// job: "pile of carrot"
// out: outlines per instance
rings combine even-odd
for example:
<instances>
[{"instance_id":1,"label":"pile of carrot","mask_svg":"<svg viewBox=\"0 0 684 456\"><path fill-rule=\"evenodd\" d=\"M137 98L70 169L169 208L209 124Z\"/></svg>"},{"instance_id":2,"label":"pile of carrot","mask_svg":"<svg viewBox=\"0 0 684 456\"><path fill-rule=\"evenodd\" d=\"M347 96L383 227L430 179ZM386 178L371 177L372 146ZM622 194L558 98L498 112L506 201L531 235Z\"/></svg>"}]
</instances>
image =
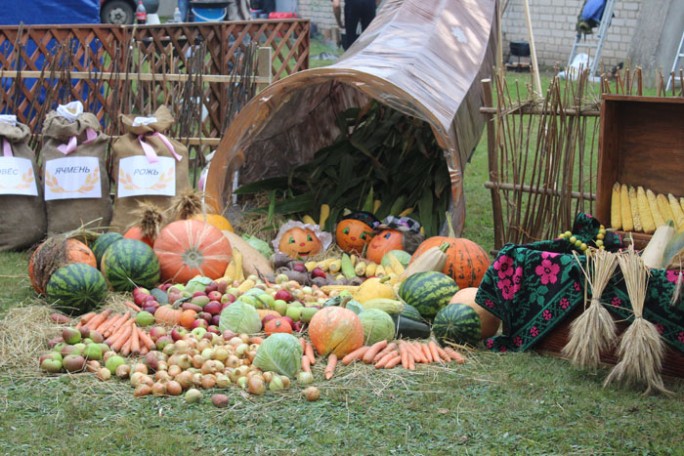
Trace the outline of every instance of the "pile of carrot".
<instances>
[{"instance_id":1,"label":"pile of carrot","mask_svg":"<svg viewBox=\"0 0 684 456\"><path fill-rule=\"evenodd\" d=\"M105 343L109 345L111 349L125 356L132 355L143 355L147 353L155 347L155 343L144 329L137 326L135 322L135 314L132 312L126 312L122 314L114 314L111 309L105 309L98 313L93 312L83 315L80 319L76 327L98 332L105 338Z\"/></svg>"},{"instance_id":2,"label":"pile of carrot","mask_svg":"<svg viewBox=\"0 0 684 456\"><path fill-rule=\"evenodd\" d=\"M303 353L302 360L302 370L307 372L311 372L311 365L315 364L315 356L313 347L311 343L304 338L300 338L300 342L302 346Z\"/></svg>"},{"instance_id":3,"label":"pile of carrot","mask_svg":"<svg viewBox=\"0 0 684 456\"><path fill-rule=\"evenodd\" d=\"M460 364L465 363L465 357L450 347L442 347L433 340L422 342L418 341L398 340L390 342L383 340L369 346L363 346L342 358L342 364L348 365L356 361L361 361L367 364L372 364L376 368L393 368L399 365L406 369L415 370L415 363L446 363L454 361Z\"/></svg>"}]
</instances>

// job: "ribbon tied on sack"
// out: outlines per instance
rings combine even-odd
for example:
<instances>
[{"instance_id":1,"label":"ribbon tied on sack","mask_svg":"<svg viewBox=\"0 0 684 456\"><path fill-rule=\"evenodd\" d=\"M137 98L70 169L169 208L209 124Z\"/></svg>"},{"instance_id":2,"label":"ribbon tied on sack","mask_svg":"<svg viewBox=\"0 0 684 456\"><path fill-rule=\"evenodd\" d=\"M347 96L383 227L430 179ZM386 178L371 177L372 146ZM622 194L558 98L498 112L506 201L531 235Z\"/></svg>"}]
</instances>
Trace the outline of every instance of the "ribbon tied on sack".
<instances>
[{"instance_id":1,"label":"ribbon tied on sack","mask_svg":"<svg viewBox=\"0 0 684 456\"><path fill-rule=\"evenodd\" d=\"M62 117L72 122L76 121L84 112L82 103L79 101L75 101L64 105L59 105L55 111ZM67 155L75 151L78 146L78 139L75 135L69 138L68 142L57 147L58 150L65 155ZM97 132L90 127L86 129L86 141L82 144L87 144L93 141L97 138Z\"/></svg>"},{"instance_id":2,"label":"ribbon tied on sack","mask_svg":"<svg viewBox=\"0 0 684 456\"><path fill-rule=\"evenodd\" d=\"M166 147L174 158L178 161L182 161L182 156L176 152L175 148L166 136L158 132L147 134L142 134L138 135L138 140L142 148L149 163L157 163L159 160L157 154L154 149L146 140L149 137L157 137ZM157 117L136 117L133 122L133 126L149 125L157 122Z\"/></svg>"}]
</instances>

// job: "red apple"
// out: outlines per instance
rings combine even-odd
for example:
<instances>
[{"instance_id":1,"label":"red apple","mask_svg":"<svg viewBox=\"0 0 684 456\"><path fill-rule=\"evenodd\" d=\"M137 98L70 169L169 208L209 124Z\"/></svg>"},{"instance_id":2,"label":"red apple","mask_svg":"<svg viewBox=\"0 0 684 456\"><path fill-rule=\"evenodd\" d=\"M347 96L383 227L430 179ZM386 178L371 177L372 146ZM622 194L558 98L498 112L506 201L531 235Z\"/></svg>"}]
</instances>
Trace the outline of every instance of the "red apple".
<instances>
[{"instance_id":1,"label":"red apple","mask_svg":"<svg viewBox=\"0 0 684 456\"><path fill-rule=\"evenodd\" d=\"M208 322L205 320L201 318L198 318L192 323L191 328L193 329L202 327L200 328L202 328L206 329L208 326Z\"/></svg>"},{"instance_id":2,"label":"red apple","mask_svg":"<svg viewBox=\"0 0 684 456\"><path fill-rule=\"evenodd\" d=\"M48 346L50 349L54 348L57 344L65 342L61 336L58 336L48 341Z\"/></svg>"},{"instance_id":3,"label":"red apple","mask_svg":"<svg viewBox=\"0 0 684 456\"><path fill-rule=\"evenodd\" d=\"M160 337L165 336L168 334L167 329L162 326L154 326L149 330L149 334L152 339L152 340L156 342Z\"/></svg>"},{"instance_id":4,"label":"red apple","mask_svg":"<svg viewBox=\"0 0 684 456\"><path fill-rule=\"evenodd\" d=\"M207 328L208 333L210 333L216 335L221 335L221 331L219 330L218 325L209 325Z\"/></svg>"},{"instance_id":5,"label":"red apple","mask_svg":"<svg viewBox=\"0 0 684 456\"><path fill-rule=\"evenodd\" d=\"M220 301L223 294L216 290L215 290L207 293L207 297L212 301Z\"/></svg>"},{"instance_id":6,"label":"red apple","mask_svg":"<svg viewBox=\"0 0 684 456\"><path fill-rule=\"evenodd\" d=\"M326 273L323 269L319 267L315 267L311 272L311 277L314 278L325 278L327 277Z\"/></svg>"},{"instance_id":7,"label":"red apple","mask_svg":"<svg viewBox=\"0 0 684 456\"><path fill-rule=\"evenodd\" d=\"M217 282L213 281L212 281L205 287L205 291L207 294L211 292L217 291L219 286Z\"/></svg>"},{"instance_id":8,"label":"red apple","mask_svg":"<svg viewBox=\"0 0 684 456\"><path fill-rule=\"evenodd\" d=\"M222 304L218 301L214 300L212 301L211 301L203 307L203 311L209 313L213 315L216 315L220 313L222 309Z\"/></svg>"},{"instance_id":9,"label":"red apple","mask_svg":"<svg viewBox=\"0 0 684 456\"><path fill-rule=\"evenodd\" d=\"M197 313L197 319L202 319L206 321L206 323L210 323L213 316L213 315L208 312L204 311Z\"/></svg>"},{"instance_id":10,"label":"red apple","mask_svg":"<svg viewBox=\"0 0 684 456\"><path fill-rule=\"evenodd\" d=\"M304 273L308 273L308 271L306 268L305 264L302 262L293 262L291 268L291 269L295 271Z\"/></svg>"},{"instance_id":11,"label":"red apple","mask_svg":"<svg viewBox=\"0 0 684 456\"><path fill-rule=\"evenodd\" d=\"M175 328L173 328L171 332L171 338L172 338L174 342L180 340L185 339L185 335L186 336L188 331L185 328L179 327Z\"/></svg>"},{"instance_id":12,"label":"red apple","mask_svg":"<svg viewBox=\"0 0 684 456\"><path fill-rule=\"evenodd\" d=\"M217 287L217 291L219 291L223 295L226 291L229 285L228 280L223 278L221 278L216 281Z\"/></svg>"},{"instance_id":13,"label":"red apple","mask_svg":"<svg viewBox=\"0 0 684 456\"><path fill-rule=\"evenodd\" d=\"M274 298L276 300L282 300L288 302L290 302L294 300L294 298L291 292L285 289L280 289L275 293Z\"/></svg>"},{"instance_id":14,"label":"red apple","mask_svg":"<svg viewBox=\"0 0 684 456\"><path fill-rule=\"evenodd\" d=\"M211 325L219 326L220 320L220 314L218 314L213 316L211 321Z\"/></svg>"},{"instance_id":15,"label":"red apple","mask_svg":"<svg viewBox=\"0 0 684 456\"><path fill-rule=\"evenodd\" d=\"M221 303L230 303L234 302L237 298L233 294L229 294L229 293L223 295L220 300Z\"/></svg>"},{"instance_id":16,"label":"red apple","mask_svg":"<svg viewBox=\"0 0 684 456\"><path fill-rule=\"evenodd\" d=\"M268 314L262 318L262 326L265 326L267 322L278 317L272 314Z\"/></svg>"},{"instance_id":17,"label":"red apple","mask_svg":"<svg viewBox=\"0 0 684 456\"><path fill-rule=\"evenodd\" d=\"M195 291L192 295L193 299L194 297L203 296L207 296L206 292L202 291Z\"/></svg>"},{"instance_id":18,"label":"red apple","mask_svg":"<svg viewBox=\"0 0 684 456\"><path fill-rule=\"evenodd\" d=\"M166 345L167 345L174 342L173 338L169 335L165 335L160 337L156 340L156 349L160 351L162 351Z\"/></svg>"}]
</instances>

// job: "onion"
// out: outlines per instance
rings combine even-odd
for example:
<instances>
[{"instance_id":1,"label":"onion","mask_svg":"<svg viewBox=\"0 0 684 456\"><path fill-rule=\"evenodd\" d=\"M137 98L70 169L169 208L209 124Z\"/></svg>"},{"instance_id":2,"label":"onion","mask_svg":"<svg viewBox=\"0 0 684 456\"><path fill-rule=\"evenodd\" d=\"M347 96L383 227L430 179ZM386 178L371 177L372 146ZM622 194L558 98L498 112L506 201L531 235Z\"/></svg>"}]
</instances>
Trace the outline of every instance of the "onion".
<instances>
[{"instance_id":1,"label":"onion","mask_svg":"<svg viewBox=\"0 0 684 456\"><path fill-rule=\"evenodd\" d=\"M139 384L136 388L135 386L134 395L135 397L139 397L149 395L152 391L151 387L149 385L143 384Z\"/></svg>"},{"instance_id":2,"label":"onion","mask_svg":"<svg viewBox=\"0 0 684 456\"><path fill-rule=\"evenodd\" d=\"M220 388L226 388L230 386L231 382L231 381L227 375L223 374L217 374L216 377L216 386Z\"/></svg>"},{"instance_id":3,"label":"onion","mask_svg":"<svg viewBox=\"0 0 684 456\"><path fill-rule=\"evenodd\" d=\"M208 389L213 388L216 384L216 377L212 374L206 374L208 375L203 375L202 374L200 383L203 388Z\"/></svg>"},{"instance_id":4,"label":"onion","mask_svg":"<svg viewBox=\"0 0 684 456\"><path fill-rule=\"evenodd\" d=\"M180 383L176 381L172 380L166 383L166 391L169 395L173 396L177 396L181 394L183 390L183 389Z\"/></svg>"},{"instance_id":5,"label":"onion","mask_svg":"<svg viewBox=\"0 0 684 456\"><path fill-rule=\"evenodd\" d=\"M309 386L303 390L303 394L307 401L315 401L319 399L320 397L320 391L317 387L313 386Z\"/></svg>"},{"instance_id":6,"label":"onion","mask_svg":"<svg viewBox=\"0 0 684 456\"><path fill-rule=\"evenodd\" d=\"M183 371L180 366L176 365L170 365L168 369L168 374L172 377L174 378L179 375Z\"/></svg>"},{"instance_id":7,"label":"onion","mask_svg":"<svg viewBox=\"0 0 684 456\"><path fill-rule=\"evenodd\" d=\"M188 389L185 395L185 399L187 403L194 403L198 402L202 399L203 395L201 391L197 389L193 388L189 388L191 389Z\"/></svg>"},{"instance_id":8,"label":"onion","mask_svg":"<svg viewBox=\"0 0 684 456\"><path fill-rule=\"evenodd\" d=\"M253 375L247 379L247 391L251 394L257 395L259 396L264 394L266 390L266 385L262 376Z\"/></svg>"},{"instance_id":9,"label":"onion","mask_svg":"<svg viewBox=\"0 0 684 456\"><path fill-rule=\"evenodd\" d=\"M302 384L303 385L308 385L314 382L314 377L311 372L301 371L298 375L298 382Z\"/></svg>"},{"instance_id":10,"label":"onion","mask_svg":"<svg viewBox=\"0 0 684 456\"><path fill-rule=\"evenodd\" d=\"M229 404L229 397L223 394L214 394L211 398L212 404L217 407L222 408L227 407Z\"/></svg>"},{"instance_id":11,"label":"onion","mask_svg":"<svg viewBox=\"0 0 684 456\"><path fill-rule=\"evenodd\" d=\"M284 389L284 385L282 379L279 375L274 375L271 380L269 384L269 390L274 391L279 391Z\"/></svg>"},{"instance_id":12,"label":"onion","mask_svg":"<svg viewBox=\"0 0 684 456\"><path fill-rule=\"evenodd\" d=\"M166 395L166 383L160 382L155 382L151 387L151 391L154 396L162 396Z\"/></svg>"},{"instance_id":13,"label":"onion","mask_svg":"<svg viewBox=\"0 0 684 456\"><path fill-rule=\"evenodd\" d=\"M109 380L111 377L111 372L106 368L100 368L96 374L98 378L99 379L103 381Z\"/></svg>"},{"instance_id":14,"label":"onion","mask_svg":"<svg viewBox=\"0 0 684 456\"><path fill-rule=\"evenodd\" d=\"M130 372L130 365L126 364L122 364L118 366L117 366L115 371L115 375L120 379L125 379L129 378Z\"/></svg>"}]
</instances>

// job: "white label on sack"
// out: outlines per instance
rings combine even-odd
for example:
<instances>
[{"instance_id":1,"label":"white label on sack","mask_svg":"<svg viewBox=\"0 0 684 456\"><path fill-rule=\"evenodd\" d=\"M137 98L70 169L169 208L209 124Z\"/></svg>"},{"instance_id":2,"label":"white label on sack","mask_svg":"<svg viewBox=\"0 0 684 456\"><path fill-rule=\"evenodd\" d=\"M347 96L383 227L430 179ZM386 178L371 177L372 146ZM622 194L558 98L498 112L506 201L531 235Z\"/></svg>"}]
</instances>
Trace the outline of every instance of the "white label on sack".
<instances>
[{"instance_id":1,"label":"white label on sack","mask_svg":"<svg viewBox=\"0 0 684 456\"><path fill-rule=\"evenodd\" d=\"M34 171L32 165L31 160L23 158L11 157L4 157L0 156L0 195L14 195L37 196L38 194Z\"/></svg>"},{"instance_id":2,"label":"white label on sack","mask_svg":"<svg viewBox=\"0 0 684 456\"><path fill-rule=\"evenodd\" d=\"M137 196L175 196L176 192L176 179L175 160L170 157L158 157L158 162L154 163L150 163L144 155L122 158L119 163L119 167L117 189L117 197L121 198Z\"/></svg>"},{"instance_id":3,"label":"white label on sack","mask_svg":"<svg viewBox=\"0 0 684 456\"><path fill-rule=\"evenodd\" d=\"M102 198L99 158L95 157L66 157L46 161L45 166L45 173L44 180L46 201L66 199Z\"/></svg>"}]
</instances>

